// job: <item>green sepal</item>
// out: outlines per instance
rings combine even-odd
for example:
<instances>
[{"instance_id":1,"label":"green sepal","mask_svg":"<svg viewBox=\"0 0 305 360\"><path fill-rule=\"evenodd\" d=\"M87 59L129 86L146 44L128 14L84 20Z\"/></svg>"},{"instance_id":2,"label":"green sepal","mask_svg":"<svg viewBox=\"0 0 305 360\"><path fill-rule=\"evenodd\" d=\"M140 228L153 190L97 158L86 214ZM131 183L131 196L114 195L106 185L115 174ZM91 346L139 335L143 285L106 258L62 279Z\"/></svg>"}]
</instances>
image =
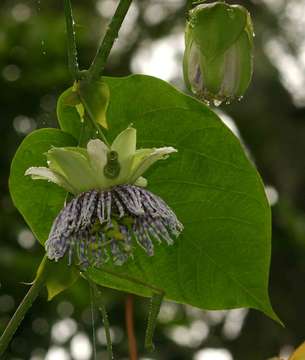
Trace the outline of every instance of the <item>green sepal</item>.
<instances>
[{"instance_id":1,"label":"green sepal","mask_svg":"<svg viewBox=\"0 0 305 360\"><path fill-rule=\"evenodd\" d=\"M47 156L49 167L52 171L58 173L65 178L68 183L75 189L75 193L80 193L89 189L93 189L98 186L98 182L96 178L96 174L91 167L87 156L84 148L79 150L76 148L72 150L68 148L59 148L59 147L50 149L47 153Z\"/></svg>"},{"instance_id":2,"label":"green sepal","mask_svg":"<svg viewBox=\"0 0 305 360\"><path fill-rule=\"evenodd\" d=\"M243 96L251 81L252 76L253 72L253 28L250 16L249 15L248 21L248 25L245 32L242 33L237 43L236 42L237 51L241 54L247 53L252 55L248 56L240 56L240 67L244 70L240 74L239 81L239 85L235 92L237 97Z\"/></svg>"},{"instance_id":3,"label":"green sepal","mask_svg":"<svg viewBox=\"0 0 305 360\"><path fill-rule=\"evenodd\" d=\"M200 44L200 49L208 61L212 60L216 57L222 55L239 37L246 27L248 18L248 13L244 7L237 5L231 6L222 2L215 2L217 3L198 5L191 13L187 31L191 33L194 40L197 44Z\"/></svg>"}]
</instances>

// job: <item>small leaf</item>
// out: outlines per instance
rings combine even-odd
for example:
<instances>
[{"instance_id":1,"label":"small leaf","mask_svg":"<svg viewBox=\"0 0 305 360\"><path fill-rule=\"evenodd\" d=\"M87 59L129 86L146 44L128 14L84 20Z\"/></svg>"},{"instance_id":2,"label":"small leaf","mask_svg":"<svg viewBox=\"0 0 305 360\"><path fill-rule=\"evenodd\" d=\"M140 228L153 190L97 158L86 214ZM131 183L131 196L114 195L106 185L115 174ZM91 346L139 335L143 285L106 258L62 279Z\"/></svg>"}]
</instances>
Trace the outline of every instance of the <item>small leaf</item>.
<instances>
[{"instance_id":1,"label":"small leaf","mask_svg":"<svg viewBox=\"0 0 305 360\"><path fill-rule=\"evenodd\" d=\"M37 271L36 280L43 272L45 277L45 283L48 293L48 301L52 300L54 297L74 284L79 277L79 273L74 266L68 266L63 262L55 262L51 261L45 256L42 261Z\"/></svg>"},{"instance_id":2,"label":"small leaf","mask_svg":"<svg viewBox=\"0 0 305 360\"><path fill-rule=\"evenodd\" d=\"M72 92L68 92L67 95L63 99L65 105L72 107L76 107L81 104L81 100L77 92L72 87ZM81 118L83 114L80 114Z\"/></svg>"},{"instance_id":3,"label":"small leaf","mask_svg":"<svg viewBox=\"0 0 305 360\"><path fill-rule=\"evenodd\" d=\"M70 99L75 99L75 95L78 96L72 87L64 91L60 96L57 103L57 115L59 124L61 129L67 133L71 134L78 142L80 146L86 146L89 139L96 137L96 129L92 125L92 123L85 118L82 113L83 105L78 105Z\"/></svg>"},{"instance_id":4,"label":"small leaf","mask_svg":"<svg viewBox=\"0 0 305 360\"><path fill-rule=\"evenodd\" d=\"M100 80L96 81L91 81L84 79L79 82L78 92L85 109L92 121L94 121L106 129L108 128L106 117L106 112L108 107L110 94L108 85L104 81Z\"/></svg>"},{"instance_id":5,"label":"small leaf","mask_svg":"<svg viewBox=\"0 0 305 360\"><path fill-rule=\"evenodd\" d=\"M48 301L52 300L58 294L72 286L79 278L79 272L72 266L68 266L64 259L63 261L59 262L49 262L48 264L49 270L48 268L48 273L46 281L46 285L48 293Z\"/></svg>"},{"instance_id":6,"label":"small leaf","mask_svg":"<svg viewBox=\"0 0 305 360\"><path fill-rule=\"evenodd\" d=\"M70 99L75 96L75 93L71 87L63 92L60 96L57 103L57 115L59 124L62 130L72 135L76 139L78 140L81 131L82 125L82 120L75 106L71 104Z\"/></svg>"}]
</instances>

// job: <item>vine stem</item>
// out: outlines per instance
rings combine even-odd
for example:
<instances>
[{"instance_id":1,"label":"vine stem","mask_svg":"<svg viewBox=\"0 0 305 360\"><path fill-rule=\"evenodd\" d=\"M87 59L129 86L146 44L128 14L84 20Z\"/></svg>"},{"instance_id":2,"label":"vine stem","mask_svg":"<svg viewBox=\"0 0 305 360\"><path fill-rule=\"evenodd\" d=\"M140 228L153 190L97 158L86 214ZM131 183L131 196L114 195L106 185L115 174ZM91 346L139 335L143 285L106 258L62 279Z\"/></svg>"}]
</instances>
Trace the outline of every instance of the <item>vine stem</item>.
<instances>
[{"instance_id":1,"label":"vine stem","mask_svg":"<svg viewBox=\"0 0 305 360\"><path fill-rule=\"evenodd\" d=\"M119 4L109 25L105 35L98 49L95 57L89 69L88 77L90 80L94 80L98 79L103 72L107 60L115 40L118 36L119 30L127 13L132 2L132 0L120 0Z\"/></svg>"},{"instance_id":2,"label":"vine stem","mask_svg":"<svg viewBox=\"0 0 305 360\"><path fill-rule=\"evenodd\" d=\"M127 332L129 348L130 358L130 360L138 360L137 345L136 338L134 332L134 323L133 319L134 307L134 301L133 295L129 294L126 296L125 307L125 316Z\"/></svg>"},{"instance_id":3,"label":"vine stem","mask_svg":"<svg viewBox=\"0 0 305 360\"><path fill-rule=\"evenodd\" d=\"M67 39L68 61L68 63L69 69L74 80L78 79L79 77L79 73L78 56L76 42L74 24L75 24L72 11L71 0L64 0L64 9L66 21Z\"/></svg>"},{"instance_id":4,"label":"vine stem","mask_svg":"<svg viewBox=\"0 0 305 360\"><path fill-rule=\"evenodd\" d=\"M114 360L112 345L111 335L110 330L110 326L108 316L101 292L95 284L83 274L83 275L89 283L90 287L92 290L96 304L101 314L104 326L106 339L107 343L107 351L109 360Z\"/></svg>"},{"instance_id":5,"label":"vine stem","mask_svg":"<svg viewBox=\"0 0 305 360\"><path fill-rule=\"evenodd\" d=\"M19 326L22 321L43 287L44 286L47 272L46 266L48 261L46 257L44 257L40 265L35 279L32 285L9 322L0 339L0 358L1 358L10 342L12 338Z\"/></svg>"},{"instance_id":6,"label":"vine stem","mask_svg":"<svg viewBox=\"0 0 305 360\"><path fill-rule=\"evenodd\" d=\"M186 7L186 12L188 18L188 13L192 8L194 0L187 0Z\"/></svg>"}]
</instances>

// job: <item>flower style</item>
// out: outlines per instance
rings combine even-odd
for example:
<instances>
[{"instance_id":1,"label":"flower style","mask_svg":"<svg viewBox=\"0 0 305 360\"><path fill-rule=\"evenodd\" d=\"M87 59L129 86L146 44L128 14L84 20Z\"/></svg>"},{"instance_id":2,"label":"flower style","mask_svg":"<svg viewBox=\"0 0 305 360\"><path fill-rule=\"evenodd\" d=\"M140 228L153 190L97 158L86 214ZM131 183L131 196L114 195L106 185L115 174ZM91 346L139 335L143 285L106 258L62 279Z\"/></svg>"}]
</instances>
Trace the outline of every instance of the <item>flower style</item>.
<instances>
[{"instance_id":1,"label":"flower style","mask_svg":"<svg viewBox=\"0 0 305 360\"><path fill-rule=\"evenodd\" d=\"M144 188L147 184L147 180L141 176L156 160L165 159L177 150L172 147L167 147L136 150L136 129L129 127L118 135L109 147L99 139L90 140L87 145L87 149L78 147L51 148L46 154L48 167L31 167L24 173L35 179L47 180L54 183L76 196L63 208L54 221L46 245L47 256L57 261L67 253L70 265L74 255L79 260L82 266L94 265L98 266L104 264L111 257L115 265L122 265L128 258L133 256L133 238L144 249L149 256L154 255L154 248L153 239L158 242L165 241L169 246L184 228L174 213L162 199Z\"/></svg>"}]
</instances>

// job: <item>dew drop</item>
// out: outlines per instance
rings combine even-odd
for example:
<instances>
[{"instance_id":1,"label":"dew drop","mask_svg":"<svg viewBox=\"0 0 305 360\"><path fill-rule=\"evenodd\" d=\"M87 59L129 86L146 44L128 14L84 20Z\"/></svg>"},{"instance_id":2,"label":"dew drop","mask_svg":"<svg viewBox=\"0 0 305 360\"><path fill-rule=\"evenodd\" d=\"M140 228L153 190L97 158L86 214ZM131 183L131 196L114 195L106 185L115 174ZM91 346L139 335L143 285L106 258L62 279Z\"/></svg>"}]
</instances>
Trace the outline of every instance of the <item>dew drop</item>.
<instances>
[{"instance_id":1,"label":"dew drop","mask_svg":"<svg viewBox=\"0 0 305 360\"><path fill-rule=\"evenodd\" d=\"M42 54L45 55L46 55L45 44L44 40L41 41Z\"/></svg>"},{"instance_id":2,"label":"dew drop","mask_svg":"<svg viewBox=\"0 0 305 360\"><path fill-rule=\"evenodd\" d=\"M211 104L210 100L207 99L202 96L199 96L199 98L205 105L210 106L210 102Z\"/></svg>"},{"instance_id":3,"label":"dew drop","mask_svg":"<svg viewBox=\"0 0 305 360\"><path fill-rule=\"evenodd\" d=\"M222 104L222 100L214 99L213 102L214 106L218 107Z\"/></svg>"},{"instance_id":4,"label":"dew drop","mask_svg":"<svg viewBox=\"0 0 305 360\"><path fill-rule=\"evenodd\" d=\"M231 9L227 9L228 14L231 19L233 19L235 16L234 11Z\"/></svg>"}]
</instances>

